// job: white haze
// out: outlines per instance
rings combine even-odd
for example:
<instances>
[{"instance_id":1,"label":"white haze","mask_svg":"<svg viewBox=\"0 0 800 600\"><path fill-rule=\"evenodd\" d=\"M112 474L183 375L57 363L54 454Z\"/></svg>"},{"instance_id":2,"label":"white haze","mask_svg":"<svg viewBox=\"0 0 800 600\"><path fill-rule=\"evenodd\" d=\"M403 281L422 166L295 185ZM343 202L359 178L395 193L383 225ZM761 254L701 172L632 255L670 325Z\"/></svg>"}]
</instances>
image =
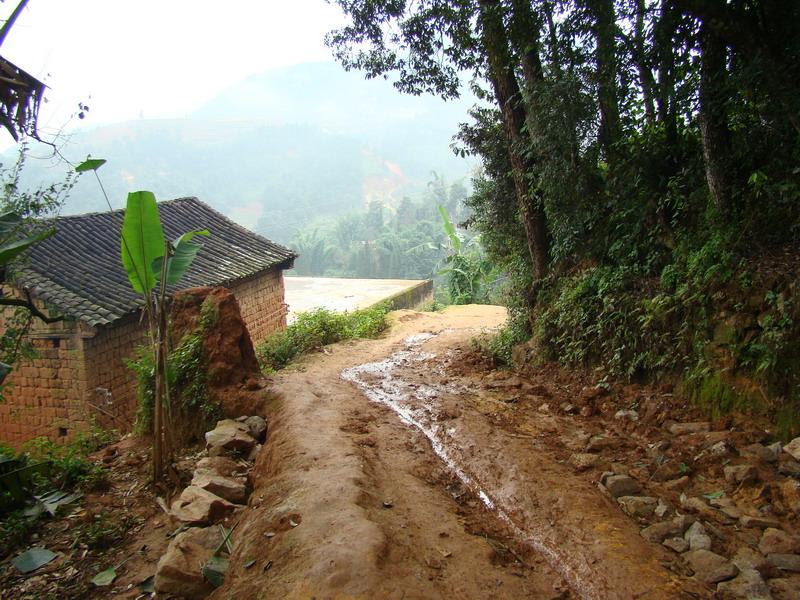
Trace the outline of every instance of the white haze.
<instances>
[{"instance_id":1,"label":"white haze","mask_svg":"<svg viewBox=\"0 0 800 600\"><path fill-rule=\"evenodd\" d=\"M50 136L61 130L134 119L182 117L201 106L225 88L251 74L285 65L330 59L330 53L323 43L324 34L344 21L338 9L321 0L31 0L0 49L2 55L50 86L39 116L42 133ZM74 117L79 101L88 104L91 110L83 122ZM5 20L17 4L17 0L5 0L0 7L0 14ZM14 142L6 132L0 133L0 142L5 148Z\"/></svg>"}]
</instances>

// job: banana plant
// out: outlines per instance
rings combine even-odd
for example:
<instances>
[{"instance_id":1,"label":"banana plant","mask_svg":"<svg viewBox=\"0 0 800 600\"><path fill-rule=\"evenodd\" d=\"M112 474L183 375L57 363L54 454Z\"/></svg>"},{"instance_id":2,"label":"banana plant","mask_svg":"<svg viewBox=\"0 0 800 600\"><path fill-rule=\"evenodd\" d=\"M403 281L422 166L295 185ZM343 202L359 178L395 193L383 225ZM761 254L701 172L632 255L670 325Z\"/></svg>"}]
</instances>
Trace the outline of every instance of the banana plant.
<instances>
[{"instance_id":1,"label":"banana plant","mask_svg":"<svg viewBox=\"0 0 800 600\"><path fill-rule=\"evenodd\" d=\"M197 230L184 233L172 242L166 240L162 227L156 199L153 193L148 191L129 192L121 234L121 260L132 288L142 295L150 327L155 367L155 402L153 416L154 450L153 455L153 477L156 482L161 480L165 453L166 432L170 431L170 408L167 371L167 345L168 333L167 308L167 286L177 283L189 267L200 249L200 245L192 241L195 236L209 236L208 230Z\"/></svg>"},{"instance_id":2,"label":"banana plant","mask_svg":"<svg viewBox=\"0 0 800 600\"><path fill-rule=\"evenodd\" d=\"M167 287L178 283L202 247L194 240L198 236L209 236L209 231L205 229L186 232L170 242L164 234L155 195L149 191L137 191L128 194L121 232L120 253L121 261L132 289L141 295L148 323L155 368L155 397L153 411L153 480L158 483L162 478L165 454L169 454L170 448L166 448L170 429L170 407L167 368L167 342L168 338L167 301ZM101 159L88 159L76 167L77 172L96 171L107 161ZM110 208L110 203L98 176L98 182Z\"/></svg>"}]
</instances>

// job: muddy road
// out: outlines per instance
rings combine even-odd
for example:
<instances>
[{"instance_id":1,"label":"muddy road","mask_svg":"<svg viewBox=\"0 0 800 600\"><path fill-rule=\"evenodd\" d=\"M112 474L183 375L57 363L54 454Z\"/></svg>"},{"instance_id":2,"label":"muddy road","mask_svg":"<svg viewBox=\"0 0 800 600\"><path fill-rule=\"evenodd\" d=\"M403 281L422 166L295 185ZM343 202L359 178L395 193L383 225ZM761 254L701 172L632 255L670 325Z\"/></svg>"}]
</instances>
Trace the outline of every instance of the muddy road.
<instances>
[{"instance_id":1,"label":"muddy road","mask_svg":"<svg viewBox=\"0 0 800 600\"><path fill-rule=\"evenodd\" d=\"M567 463L571 445L582 448L592 431L585 423L548 411L547 400L558 403L559 382L538 386L490 369L471 348L472 338L503 323L504 309L484 306L453 307L441 313L397 312L393 328L384 339L338 344L274 378L270 414L270 442L256 464L250 508L237 528L237 542L227 580L213 598L658 598L707 597L706 591L669 569L671 558L666 550L643 539L637 526L596 485L596 475L578 472Z\"/></svg>"}]
</instances>

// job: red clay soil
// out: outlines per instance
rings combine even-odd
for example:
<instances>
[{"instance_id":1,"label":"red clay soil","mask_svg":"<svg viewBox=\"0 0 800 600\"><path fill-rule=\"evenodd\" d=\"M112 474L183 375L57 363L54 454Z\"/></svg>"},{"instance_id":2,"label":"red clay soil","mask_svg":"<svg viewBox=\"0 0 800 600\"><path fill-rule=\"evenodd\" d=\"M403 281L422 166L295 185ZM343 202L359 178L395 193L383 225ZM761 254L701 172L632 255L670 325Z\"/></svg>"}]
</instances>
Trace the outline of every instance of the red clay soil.
<instances>
[{"instance_id":1,"label":"red clay soil","mask_svg":"<svg viewBox=\"0 0 800 600\"><path fill-rule=\"evenodd\" d=\"M728 558L743 547L757 548L762 531L746 527L701 500L726 498L747 514L769 514L786 532L798 534L798 506L783 488L794 480L777 475L776 463L755 463L759 478L745 485L725 482L723 465L744 463L746 444L768 440L768 434L749 419L737 416L712 424L711 431L680 435L667 432L670 423L700 421L703 416L665 390L638 386L597 387L589 375L546 365L518 374L497 370L472 347L472 338L504 321L506 312L496 307L466 306L435 313L395 312L393 329L382 339L341 343L309 356L271 380L267 389L252 393L241 414L261 414L269 417L269 436L251 475L253 490L246 509L234 516L233 553L224 585L211 595L214 600L285 598L411 598L661 599L714 597L714 588L696 581L681 556L639 534L655 517L630 518L598 485L603 469L631 475L647 494L703 522L712 539L712 550ZM172 528L145 486L147 464L143 447L127 440L98 457L112 467L112 489L91 497L73 522L53 521L41 535L41 543L66 555L34 577L22 577L0 563L0 598L8 591L16 598L137 598L136 583L152 574ZM98 514L133 517L133 526L107 550L96 551L73 539ZM800 575L761 569L776 600L798 597ZM88 582L95 573L130 556L111 589L93 590ZM571 465L574 453L584 453L590 445L598 464L587 469ZM711 441L737 448L722 458L708 453ZM614 417L619 409L636 409L638 421ZM190 473L193 458L187 459L177 475ZM681 494L698 501L681 508ZM687 474L680 489L671 484Z\"/></svg>"},{"instance_id":2,"label":"red clay soil","mask_svg":"<svg viewBox=\"0 0 800 600\"><path fill-rule=\"evenodd\" d=\"M564 463L564 446L549 443L550 438L575 433L555 418L513 418L516 402L509 403L507 390L491 387L492 370L470 351L470 340L483 328L497 326L506 318L504 310L494 307L457 307L438 314L400 311L390 335L382 340L340 344L301 363L300 367L275 378L273 388L279 395L270 418L270 440L254 469L255 485L248 511L237 529L235 550L226 584L212 596L218 600L232 598L649 598L710 597L710 590L669 569L675 555L642 539L638 526L595 486L596 475L578 474ZM444 463L420 430L403 422L392 410L367 399L360 389L340 376L347 368L382 359L409 346L403 339L421 332L437 333L413 355L400 359L392 366L392 378L408 390L439 385L428 397L423 426L454 432L447 452L460 465L467 465L466 479L457 477ZM552 381L542 395L562 396L558 382Z\"/></svg>"},{"instance_id":3,"label":"red clay soil","mask_svg":"<svg viewBox=\"0 0 800 600\"><path fill-rule=\"evenodd\" d=\"M210 400L220 405L224 415L235 417L247 414L256 414L250 407L258 395L260 371L251 339L240 312L239 304L232 292L226 288L198 287L177 292L174 297L171 320L172 348L176 347L184 336L202 330L203 340L203 352L209 376L207 386ZM206 324L201 323L203 311L208 315Z\"/></svg>"}]
</instances>

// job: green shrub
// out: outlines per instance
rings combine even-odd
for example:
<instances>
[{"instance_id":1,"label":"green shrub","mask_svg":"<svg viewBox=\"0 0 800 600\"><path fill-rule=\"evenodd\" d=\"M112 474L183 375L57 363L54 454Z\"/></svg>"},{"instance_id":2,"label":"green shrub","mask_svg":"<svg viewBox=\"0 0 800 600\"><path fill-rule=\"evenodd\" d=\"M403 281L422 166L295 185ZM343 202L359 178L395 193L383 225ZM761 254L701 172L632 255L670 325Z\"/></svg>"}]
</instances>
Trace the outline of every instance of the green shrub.
<instances>
[{"instance_id":1,"label":"green shrub","mask_svg":"<svg viewBox=\"0 0 800 600\"><path fill-rule=\"evenodd\" d=\"M103 467L94 463L88 458L88 454L100 447L90 442L87 437L79 436L67 444L61 444L46 438L36 438L26 443L23 449L34 461L48 461L51 465L49 478L39 483L38 488L56 487L61 488L76 488L86 490L97 490L102 489L107 485L106 472Z\"/></svg>"},{"instance_id":2,"label":"green shrub","mask_svg":"<svg viewBox=\"0 0 800 600\"><path fill-rule=\"evenodd\" d=\"M508 320L502 328L495 334L482 336L474 339L473 344L476 349L490 356L498 363L502 365L512 366L514 361L512 356L514 347L521 343L525 342L531 337L530 325L526 316L519 312L512 312Z\"/></svg>"},{"instance_id":3,"label":"green shrub","mask_svg":"<svg viewBox=\"0 0 800 600\"><path fill-rule=\"evenodd\" d=\"M205 423L213 422L219 415L220 409L208 396L208 381L209 375L203 350L203 337L206 330L215 324L218 318L218 308L214 303L207 300L201 305L199 327L193 332L183 336L177 346L167 355L167 384L170 390L170 400L178 409L185 410L201 409L205 417ZM155 397L155 372L152 348L147 346L140 346L137 350L137 359L127 360L127 366L136 374L138 403L135 428L136 433L142 435L152 431L152 416Z\"/></svg>"},{"instance_id":4,"label":"green shrub","mask_svg":"<svg viewBox=\"0 0 800 600\"><path fill-rule=\"evenodd\" d=\"M387 315L389 307L383 303L369 308L351 312L341 313L322 308L298 314L296 320L285 329L272 335L256 349L263 368L282 369L298 356L315 349L347 339L375 338L388 327Z\"/></svg>"},{"instance_id":5,"label":"green shrub","mask_svg":"<svg viewBox=\"0 0 800 600\"><path fill-rule=\"evenodd\" d=\"M23 510L16 510L4 515L0 523L0 539L4 540L0 548L0 559L16 548L24 544L28 537L36 528L38 524L36 519L25 515Z\"/></svg>"}]
</instances>

